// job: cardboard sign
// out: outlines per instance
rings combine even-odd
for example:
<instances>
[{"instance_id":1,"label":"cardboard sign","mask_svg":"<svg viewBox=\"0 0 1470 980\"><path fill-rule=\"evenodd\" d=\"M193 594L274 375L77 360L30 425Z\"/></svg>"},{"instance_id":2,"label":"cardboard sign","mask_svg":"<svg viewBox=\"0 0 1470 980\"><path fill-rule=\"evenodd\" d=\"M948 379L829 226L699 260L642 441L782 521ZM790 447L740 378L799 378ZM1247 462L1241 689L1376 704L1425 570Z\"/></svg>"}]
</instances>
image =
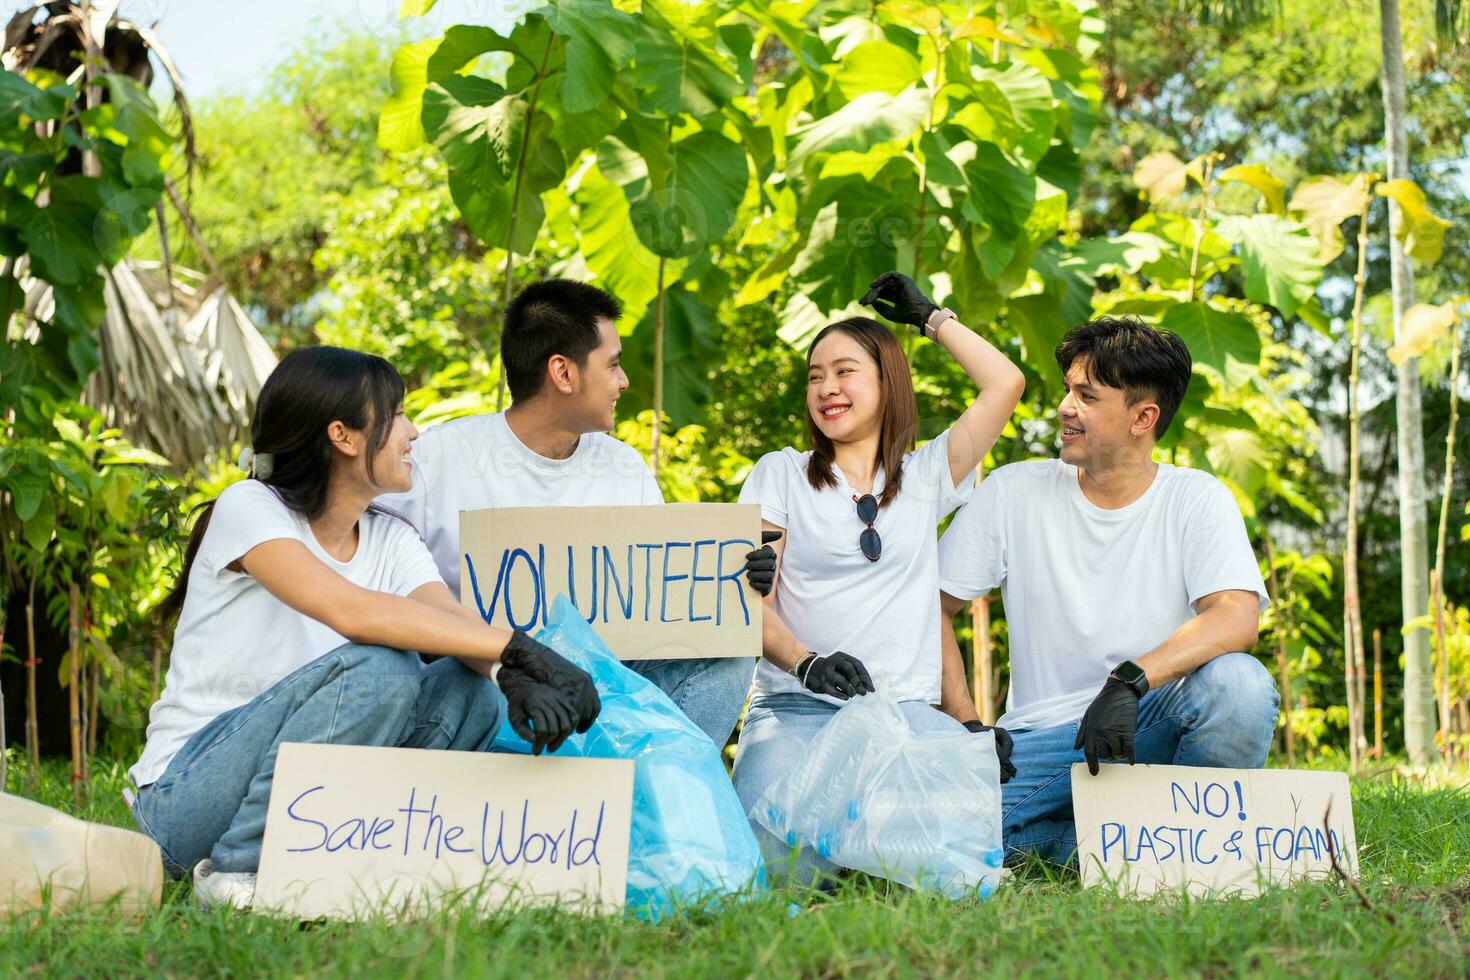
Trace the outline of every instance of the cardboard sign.
<instances>
[{"instance_id":1,"label":"cardboard sign","mask_svg":"<svg viewBox=\"0 0 1470 980\"><path fill-rule=\"evenodd\" d=\"M1183 887L1194 895L1257 894L1263 885L1302 878L1334 876L1329 847L1346 873L1357 875L1357 850L1347 775L1340 772L1226 769L1146 765L1104 765L1096 778L1080 762L1072 766L1072 787L1080 870L1084 886L1112 881L1120 892L1146 896L1161 888Z\"/></svg>"},{"instance_id":2,"label":"cardboard sign","mask_svg":"<svg viewBox=\"0 0 1470 980\"><path fill-rule=\"evenodd\" d=\"M507 903L558 903L591 911L620 910L625 898L633 772L631 760L534 757L470 752L286 743L278 753L253 906L304 918L420 914L448 898L488 908Z\"/></svg>"},{"instance_id":3,"label":"cardboard sign","mask_svg":"<svg viewBox=\"0 0 1470 980\"><path fill-rule=\"evenodd\" d=\"M565 593L612 651L622 660L704 657L760 657L762 599L744 578L744 555L759 545L761 523L759 506L731 504L668 504L660 506L505 508L461 512L461 599L492 625L531 632L546 625L554 598Z\"/></svg>"}]
</instances>

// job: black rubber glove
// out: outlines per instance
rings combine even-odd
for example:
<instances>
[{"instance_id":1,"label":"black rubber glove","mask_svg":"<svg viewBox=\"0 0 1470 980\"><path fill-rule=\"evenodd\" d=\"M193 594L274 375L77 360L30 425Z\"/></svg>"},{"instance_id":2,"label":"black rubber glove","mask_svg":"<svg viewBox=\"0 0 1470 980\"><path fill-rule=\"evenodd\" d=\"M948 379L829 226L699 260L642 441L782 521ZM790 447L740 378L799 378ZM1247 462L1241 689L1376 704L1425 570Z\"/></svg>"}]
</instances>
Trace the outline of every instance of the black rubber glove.
<instances>
[{"instance_id":1,"label":"black rubber glove","mask_svg":"<svg viewBox=\"0 0 1470 980\"><path fill-rule=\"evenodd\" d=\"M1099 760L1126 760L1131 765L1135 764L1134 741L1137 725L1140 696L1133 688L1114 677L1110 676L1084 714L1079 724L1074 749L1082 748L1091 774L1096 776L1099 771Z\"/></svg>"},{"instance_id":2,"label":"black rubber glove","mask_svg":"<svg viewBox=\"0 0 1470 980\"><path fill-rule=\"evenodd\" d=\"M590 676L548 647L520 631L515 631L501 656L502 671L509 669L523 673L531 679L554 689L563 697L572 714L572 725L578 733L587 732L600 711L600 699Z\"/></svg>"},{"instance_id":3,"label":"black rubber glove","mask_svg":"<svg viewBox=\"0 0 1470 980\"><path fill-rule=\"evenodd\" d=\"M768 596L773 586L776 564L776 554L770 544L780 539L784 532L763 530L761 534L762 547L748 552L745 557L745 571L747 579L753 588L763 597Z\"/></svg>"},{"instance_id":4,"label":"black rubber glove","mask_svg":"<svg viewBox=\"0 0 1470 980\"><path fill-rule=\"evenodd\" d=\"M549 685L538 682L522 670L502 666L495 679L507 702L507 717L514 731L532 745L533 755L540 755L543 750L557 751L574 730L575 710L561 693Z\"/></svg>"},{"instance_id":5,"label":"black rubber glove","mask_svg":"<svg viewBox=\"0 0 1470 980\"><path fill-rule=\"evenodd\" d=\"M827 656L812 656L798 667L798 679L811 692L846 700L851 697L873 693L876 689L865 667L857 658L840 651Z\"/></svg>"},{"instance_id":6,"label":"black rubber glove","mask_svg":"<svg viewBox=\"0 0 1470 980\"><path fill-rule=\"evenodd\" d=\"M873 308L889 320L916 326L922 334L929 318L938 308L918 287L911 278L895 271L886 273L876 278L860 302Z\"/></svg>"},{"instance_id":7,"label":"black rubber glove","mask_svg":"<svg viewBox=\"0 0 1470 980\"><path fill-rule=\"evenodd\" d=\"M1000 766L1000 782L1005 783L1015 776L1017 771L1011 760L1013 741L1006 729L999 727L983 725L979 720L964 723L964 727L972 733L979 733L987 731L993 732L996 751Z\"/></svg>"}]
</instances>

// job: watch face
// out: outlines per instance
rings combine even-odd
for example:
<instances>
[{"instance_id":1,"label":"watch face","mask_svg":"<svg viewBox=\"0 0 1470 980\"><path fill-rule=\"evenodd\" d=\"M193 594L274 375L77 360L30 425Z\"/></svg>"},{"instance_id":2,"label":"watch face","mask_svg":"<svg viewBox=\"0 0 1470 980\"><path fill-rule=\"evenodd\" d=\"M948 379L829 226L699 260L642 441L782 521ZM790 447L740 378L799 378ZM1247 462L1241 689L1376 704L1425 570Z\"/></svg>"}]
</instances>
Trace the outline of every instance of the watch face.
<instances>
[{"instance_id":1,"label":"watch face","mask_svg":"<svg viewBox=\"0 0 1470 980\"><path fill-rule=\"evenodd\" d=\"M1130 661L1126 661L1116 666L1114 672L1119 679L1127 684L1137 686L1143 679L1146 673L1137 665Z\"/></svg>"}]
</instances>

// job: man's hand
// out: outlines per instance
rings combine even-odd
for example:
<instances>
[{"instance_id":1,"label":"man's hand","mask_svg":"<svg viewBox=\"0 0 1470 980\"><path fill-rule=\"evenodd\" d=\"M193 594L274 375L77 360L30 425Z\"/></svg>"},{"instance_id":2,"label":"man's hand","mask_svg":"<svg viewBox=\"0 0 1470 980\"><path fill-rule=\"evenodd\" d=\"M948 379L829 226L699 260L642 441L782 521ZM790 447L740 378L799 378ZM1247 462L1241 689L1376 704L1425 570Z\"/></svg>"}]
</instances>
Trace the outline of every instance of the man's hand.
<instances>
[{"instance_id":1,"label":"man's hand","mask_svg":"<svg viewBox=\"0 0 1470 980\"><path fill-rule=\"evenodd\" d=\"M917 286L911 278L895 271L886 273L876 278L860 302L873 308L890 321L914 325L922 334L929 318L938 308Z\"/></svg>"},{"instance_id":2,"label":"man's hand","mask_svg":"<svg viewBox=\"0 0 1470 980\"><path fill-rule=\"evenodd\" d=\"M978 734L987 731L993 732L996 751L1000 766L1000 783L1005 783L1015 776L1017 771L1011 760L1013 741L1006 729L999 727L985 725L978 720L964 723L964 727L970 732Z\"/></svg>"},{"instance_id":3,"label":"man's hand","mask_svg":"<svg viewBox=\"0 0 1470 980\"><path fill-rule=\"evenodd\" d=\"M1095 776L1099 771L1099 760L1126 760L1131 765L1135 764L1134 741L1137 725L1140 695L1131 687L1115 677L1110 676L1084 714L1079 724L1074 749L1082 748L1091 774Z\"/></svg>"},{"instance_id":4,"label":"man's hand","mask_svg":"<svg viewBox=\"0 0 1470 980\"><path fill-rule=\"evenodd\" d=\"M561 695L571 715L572 725L578 733L587 732L600 711L600 699L590 676L548 647L540 643L521 631L515 631L501 656L501 677L507 670L525 674L531 680L551 688ZM502 679L500 687L505 691L505 685Z\"/></svg>"},{"instance_id":5,"label":"man's hand","mask_svg":"<svg viewBox=\"0 0 1470 980\"><path fill-rule=\"evenodd\" d=\"M770 545L781 538L783 532L763 530L761 534L762 547L748 552L745 557L745 574L750 584L763 598L770 594L774 580L776 564L776 553Z\"/></svg>"},{"instance_id":6,"label":"man's hand","mask_svg":"<svg viewBox=\"0 0 1470 980\"><path fill-rule=\"evenodd\" d=\"M824 657L811 655L797 667L797 677L805 687L814 693L846 700L852 697L873 693L876 689L861 660L839 651Z\"/></svg>"},{"instance_id":7,"label":"man's hand","mask_svg":"<svg viewBox=\"0 0 1470 980\"><path fill-rule=\"evenodd\" d=\"M502 666L497 675L496 681L507 702L507 717L514 731L532 745L533 755L540 755L544 749L555 753L574 730L575 710L563 695L553 687L535 680L522 670Z\"/></svg>"}]
</instances>

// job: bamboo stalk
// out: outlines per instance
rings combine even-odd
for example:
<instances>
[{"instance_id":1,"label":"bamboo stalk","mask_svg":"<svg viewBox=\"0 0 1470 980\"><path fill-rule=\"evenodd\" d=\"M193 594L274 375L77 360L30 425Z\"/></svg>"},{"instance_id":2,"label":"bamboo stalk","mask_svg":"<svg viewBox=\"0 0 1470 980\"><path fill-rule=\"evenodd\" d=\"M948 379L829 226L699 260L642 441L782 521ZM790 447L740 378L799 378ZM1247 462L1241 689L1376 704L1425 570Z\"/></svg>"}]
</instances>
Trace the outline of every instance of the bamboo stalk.
<instances>
[{"instance_id":1,"label":"bamboo stalk","mask_svg":"<svg viewBox=\"0 0 1470 980\"><path fill-rule=\"evenodd\" d=\"M654 380L653 427L650 446L651 466L655 480L659 475L661 450L660 443L664 398L665 316L665 257L660 256L657 274L657 293L655 317L654 352Z\"/></svg>"},{"instance_id":2,"label":"bamboo stalk","mask_svg":"<svg viewBox=\"0 0 1470 980\"><path fill-rule=\"evenodd\" d=\"M1280 699L1283 706L1283 738L1288 767L1295 766L1295 740L1291 717L1292 696L1290 674L1290 661L1285 638L1286 631L1282 619L1279 582L1276 568L1274 546L1269 530L1263 523L1263 541L1267 557L1268 569L1268 587L1273 609L1278 610L1278 623L1276 631Z\"/></svg>"},{"instance_id":3,"label":"bamboo stalk","mask_svg":"<svg viewBox=\"0 0 1470 980\"><path fill-rule=\"evenodd\" d=\"M1349 479L1347 509L1346 548L1344 559L1344 653L1350 767L1354 772L1358 768L1362 734L1362 707L1358 702L1358 680L1356 675L1363 660L1362 624L1359 598L1358 553L1357 545L1360 468L1359 426L1360 422L1359 395L1362 307L1366 284L1366 263L1369 207L1366 202L1359 216L1354 300L1351 319L1348 389L1349 429Z\"/></svg>"},{"instance_id":4,"label":"bamboo stalk","mask_svg":"<svg viewBox=\"0 0 1470 980\"><path fill-rule=\"evenodd\" d=\"M1449 380L1451 396L1450 403L1450 416L1445 443L1445 468L1437 534L1435 567L1431 581L1431 606L1434 618L1435 645L1440 662L1441 692L1440 699L1441 749L1448 749L1451 718L1449 657L1446 643L1444 619L1445 607L1443 575L1448 521L1452 493L1455 461L1455 438L1459 413L1458 395L1460 344L1457 329L1452 329Z\"/></svg>"},{"instance_id":5,"label":"bamboo stalk","mask_svg":"<svg viewBox=\"0 0 1470 980\"><path fill-rule=\"evenodd\" d=\"M974 636L974 647L972 693L981 721L987 725L994 725L997 715L997 707L994 692L993 653L989 635L990 627L989 595L973 600L970 607Z\"/></svg>"},{"instance_id":6,"label":"bamboo stalk","mask_svg":"<svg viewBox=\"0 0 1470 980\"><path fill-rule=\"evenodd\" d=\"M33 565L26 607L26 618L28 653L26 662L27 688L25 736L27 751L30 758L31 777L33 781L39 778L39 743L38 734L36 668L39 663L36 648L34 618L36 571Z\"/></svg>"},{"instance_id":7,"label":"bamboo stalk","mask_svg":"<svg viewBox=\"0 0 1470 980\"><path fill-rule=\"evenodd\" d=\"M1376 628L1373 632L1374 656L1374 730L1375 734L1374 751L1375 757L1382 758L1384 752L1383 737L1383 707L1382 702L1383 690L1382 667L1382 636L1381 629Z\"/></svg>"},{"instance_id":8,"label":"bamboo stalk","mask_svg":"<svg viewBox=\"0 0 1470 980\"><path fill-rule=\"evenodd\" d=\"M69 597L69 701L72 766L71 776L74 800L78 806L81 802L82 752L80 702L79 638L80 630L79 620L80 592L77 583L71 583Z\"/></svg>"}]
</instances>

